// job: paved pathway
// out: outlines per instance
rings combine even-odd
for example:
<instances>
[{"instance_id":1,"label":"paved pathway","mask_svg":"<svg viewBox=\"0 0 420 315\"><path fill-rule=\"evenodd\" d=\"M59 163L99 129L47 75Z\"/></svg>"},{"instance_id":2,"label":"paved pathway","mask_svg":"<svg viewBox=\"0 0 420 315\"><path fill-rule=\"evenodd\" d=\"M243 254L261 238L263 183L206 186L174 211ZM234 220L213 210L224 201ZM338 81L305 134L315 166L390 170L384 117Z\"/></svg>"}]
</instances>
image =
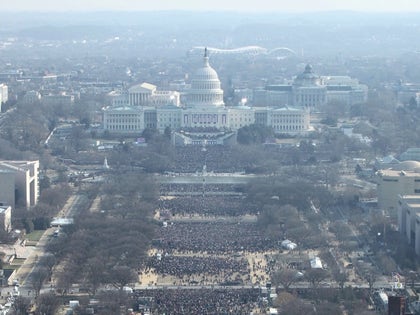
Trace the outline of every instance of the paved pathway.
<instances>
[{"instance_id":1,"label":"paved pathway","mask_svg":"<svg viewBox=\"0 0 420 315\"><path fill-rule=\"evenodd\" d=\"M12 280L17 279L19 282L23 290L30 290L31 285L30 282L30 274L34 271L37 266L37 264L40 260L45 254L45 249L48 242L51 238L56 228L52 227L45 231L40 239L36 245L33 249L31 253L21 266L16 272L14 279L10 279ZM63 207L58 214L59 217L67 217L78 203L80 202L80 195L74 194L68 198L66 203Z\"/></svg>"}]
</instances>

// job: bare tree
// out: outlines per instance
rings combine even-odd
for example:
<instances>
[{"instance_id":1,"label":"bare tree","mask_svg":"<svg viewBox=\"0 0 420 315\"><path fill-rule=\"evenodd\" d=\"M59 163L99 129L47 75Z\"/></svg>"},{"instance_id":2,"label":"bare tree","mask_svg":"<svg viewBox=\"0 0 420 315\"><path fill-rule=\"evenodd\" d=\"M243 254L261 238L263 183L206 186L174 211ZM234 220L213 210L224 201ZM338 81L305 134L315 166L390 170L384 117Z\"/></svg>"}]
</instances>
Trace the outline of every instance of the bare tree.
<instances>
[{"instance_id":1,"label":"bare tree","mask_svg":"<svg viewBox=\"0 0 420 315\"><path fill-rule=\"evenodd\" d=\"M318 305L316 305L316 314L323 315L335 314L339 314L343 312L342 311L339 304L337 303L333 303L324 301Z\"/></svg>"},{"instance_id":2,"label":"bare tree","mask_svg":"<svg viewBox=\"0 0 420 315\"><path fill-rule=\"evenodd\" d=\"M90 293L95 296L97 290L100 286L102 284L106 281L106 270L105 265L103 259L95 257L87 261L87 265L85 271L85 278L86 284L89 289Z\"/></svg>"},{"instance_id":3,"label":"bare tree","mask_svg":"<svg viewBox=\"0 0 420 315\"><path fill-rule=\"evenodd\" d=\"M30 298L19 296L17 296L14 301L12 306L14 311L14 314L17 315L24 315L28 314L28 310L31 304L31 302Z\"/></svg>"},{"instance_id":4,"label":"bare tree","mask_svg":"<svg viewBox=\"0 0 420 315\"><path fill-rule=\"evenodd\" d=\"M47 293L49 294L43 294L37 297L37 303L36 313L34 314L41 315L52 315L56 314L56 312L60 304L60 299L56 295L52 293Z\"/></svg>"},{"instance_id":5,"label":"bare tree","mask_svg":"<svg viewBox=\"0 0 420 315\"><path fill-rule=\"evenodd\" d=\"M376 276L373 272L369 273L366 277L366 281L367 280L369 286L369 290L372 291L373 289L374 284L376 281Z\"/></svg>"},{"instance_id":6,"label":"bare tree","mask_svg":"<svg viewBox=\"0 0 420 315\"><path fill-rule=\"evenodd\" d=\"M48 253L42 257L40 261L40 265L46 269L48 273L48 277L51 278L53 271L53 269L57 261L56 257L52 254L50 253Z\"/></svg>"},{"instance_id":7,"label":"bare tree","mask_svg":"<svg viewBox=\"0 0 420 315\"><path fill-rule=\"evenodd\" d=\"M307 271L305 276L306 278L310 283L313 288L317 288L321 282L327 278L327 272L323 269L311 269Z\"/></svg>"},{"instance_id":8,"label":"bare tree","mask_svg":"<svg viewBox=\"0 0 420 315\"><path fill-rule=\"evenodd\" d=\"M127 305L131 305L133 303L129 299L129 297L127 293L123 291L101 291L98 295L100 302L103 307L101 310L101 315L109 315L120 314L122 307L126 308Z\"/></svg>"},{"instance_id":9,"label":"bare tree","mask_svg":"<svg viewBox=\"0 0 420 315\"><path fill-rule=\"evenodd\" d=\"M39 294L45 281L48 277L49 274L46 268L42 267L39 268L31 274L31 278L30 281L31 285L35 292L36 297L38 297Z\"/></svg>"},{"instance_id":10,"label":"bare tree","mask_svg":"<svg viewBox=\"0 0 420 315\"><path fill-rule=\"evenodd\" d=\"M337 282L341 290L345 289L344 288L345 283L348 279L348 278L346 274L347 273L339 272L335 274L335 279Z\"/></svg>"},{"instance_id":11,"label":"bare tree","mask_svg":"<svg viewBox=\"0 0 420 315\"><path fill-rule=\"evenodd\" d=\"M291 285L297 281L298 279L296 270L287 268L286 268L276 271L271 277L272 282L275 286L282 285L285 290L288 291Z\"/></svg>"},{"instance_id":12,"label":"bare tree","mask_svg":"<svg viewBox=\"0 0 420 315\"><path fill-rule=\"evenodd\" d=\"M134 270L129 267L125 266L117 266L111 269L109 276L110 282L117 288L121 291L122 291L124 286L126 286L131 283L137 282L137 275L134 271Z\"/></svg>"},{"instance_id":13,"label":"bare tree","mask_svg":"<svg viewBox=\"0 0 420 315\"><path fill-rule=\"evenodd\" d=\"M312 304L308 303L303 300L299 298L294 298L294 299L282 305L281 309L279 313L279 314L284 315L301 315L303 314L308 315L312 315L316 313Z\"/></svg>"},{"instance_id":14,"label":"bare tree","mask_svg":"<svg viewBox=\"0 0 420 315\"><path fill-rule=\"evenodd\" d=\"M77 280L78 272L79 274L78 266L76 266L69 262L67 262L64 268L57 275L57 280L55 285L57 290L63 294L63 295L71 288L72 284L73 283Z\"/></svg>"}]
</instances>

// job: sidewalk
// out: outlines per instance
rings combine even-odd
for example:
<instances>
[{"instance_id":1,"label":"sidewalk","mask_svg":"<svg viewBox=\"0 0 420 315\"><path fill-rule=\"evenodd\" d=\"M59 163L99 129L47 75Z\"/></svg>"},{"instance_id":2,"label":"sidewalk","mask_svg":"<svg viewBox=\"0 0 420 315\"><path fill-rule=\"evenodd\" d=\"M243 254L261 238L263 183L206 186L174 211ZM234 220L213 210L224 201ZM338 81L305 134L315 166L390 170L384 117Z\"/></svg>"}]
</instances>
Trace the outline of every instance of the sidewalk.
<instances>
[{"instance_id":1,"label":"sidewalk","mask_svg":"<svg viewBox=\"0 0 420 315\"><path fill-rule=\"evenodd\" d=\"M16 272L14 279L9 279L11 284L13 280L17 279L22 286L26 286L31 285L26 283L30 274L38 262L45 254L45 248L48 242L52 236L56 228L52 227L45 231L40 239L35 246L34 245L32 251L24 262L19 268ZM57 214L58 217L65 217L68 213L77 199L78 196L75 190L72 194L68 199L63 207Z\"/></svg>"},{"instance_id":2,"label":"sidewalk","mask_svg":"<svg viewBox=\"0 0 420 315\"><path fill-rule=\"evenodd\" d=\"M48 228L44 233L40 239L37 244L33 249L31 254L29 256L16 272L14 279L17 279L21 285L26 285L27 278L32 271L39 259L44 256L45 252L45 247L50 238L54 232L55 228Z\"/></svg>"}]
</instances>

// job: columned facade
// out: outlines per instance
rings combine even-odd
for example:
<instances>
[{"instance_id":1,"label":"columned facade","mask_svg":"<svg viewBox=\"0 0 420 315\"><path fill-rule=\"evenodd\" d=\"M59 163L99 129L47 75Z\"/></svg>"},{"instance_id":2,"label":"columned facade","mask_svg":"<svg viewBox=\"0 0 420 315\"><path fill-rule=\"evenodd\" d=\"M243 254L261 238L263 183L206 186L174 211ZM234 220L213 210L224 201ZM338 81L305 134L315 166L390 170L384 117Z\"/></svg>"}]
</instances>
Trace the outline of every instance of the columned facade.
<instances>
[{"instance_id":1,"label":"columned facade","mask_svg":"<svg viewBox=\"0 0 420 315\"><path fill-rule=\"evenodd\" d=\"M103 113L104 117L103 122L103 128L111 133L137 133L141 132L145 129L144 120L144 111L133 107L125 106L127 107L111 107L104 109Z\"/></svg>"},{"instance_id":2,"label":"columned facade","mask_svg":"<svg viewBox=\"0 0 420 315\"><path fill-rule=\"evenodd\" d=\"M182 110L182 116L181 127L194 128L198 127L202 128L206 128L210 127L219 129L224 128L229 128L228 117L228 111L224 108L190 108Z\"/></svg>"},{"instance_id":3,"label":"columned facade","mask_svg":"<svg viewBox=\"0 0 420 315\"><path fill-rule=\"evenodd\" d=\"M161 133L168 127L175 131L188 132L188 136L184 133L180 139L192 138L185 143L195 144L203 138L202 133L206 133L207 143L213 142L218 143L216 137L228 137L240 128L257 123L272 127L276 133L286 133L295 134L309 131L309 111L304 108L257 108L245 106L238 106L226 107L223 101L223 92L217 72L210 66L207 50L205 50L202 66L191 76L191 88L185 92L185 103L181 107L176 100L176 94L156 91L156 86L146 83L133 86L128 91L128 106L108 107L103 110L104 129L112 133L129 134L139 134L146 128L157 128ZM301 85L306 86L308 80L312 82L317 79L308 67L308 74L301 78ZM195 134L198 139L193 139Z\"/></svg>"},{"instance_id":4,"label":"columned facade","mask_svg":"<svg viewBox=\"0 0 420 315\"><path fill-rule=\"evenodd\" d=\"M132 106L146 106L150 105L151 98L152 94L154 94L156 90L156 86L148 83L141 83L143 84L136 85L128 89L129 104Z\"/></svg>"}]
</instances>

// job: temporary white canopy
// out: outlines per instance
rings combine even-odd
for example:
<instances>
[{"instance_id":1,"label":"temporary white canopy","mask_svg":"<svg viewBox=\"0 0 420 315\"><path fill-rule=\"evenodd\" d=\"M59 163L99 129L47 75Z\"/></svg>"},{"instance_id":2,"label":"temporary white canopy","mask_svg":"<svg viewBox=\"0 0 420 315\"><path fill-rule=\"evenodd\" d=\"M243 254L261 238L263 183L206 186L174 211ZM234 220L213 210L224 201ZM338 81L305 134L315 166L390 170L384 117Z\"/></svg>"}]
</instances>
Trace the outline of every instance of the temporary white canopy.
<instances>
[{"instance_id":1,"label":"temporary white canopy","mask_svg":"<svg viewBox=\"0 0 420 315\"><path fill-rule=\"evenodd\" d=\"M293 241L287 240L285 240L281 242L281 246L286 249L290 250L294 250L297 246L297 244L292 242Z\"/></svg>"},{"instance_id":2,"label":"temporary white canopy","mask_svg":"<svg viewBox=\"0 0 420 315\"><path fill-rule=\"evenodd\" d=\"M312 269L322 269L323 267L321 260L319 257L314 257L314 258L310 260L310 264Z\"/></svg>"}]
</instances>

